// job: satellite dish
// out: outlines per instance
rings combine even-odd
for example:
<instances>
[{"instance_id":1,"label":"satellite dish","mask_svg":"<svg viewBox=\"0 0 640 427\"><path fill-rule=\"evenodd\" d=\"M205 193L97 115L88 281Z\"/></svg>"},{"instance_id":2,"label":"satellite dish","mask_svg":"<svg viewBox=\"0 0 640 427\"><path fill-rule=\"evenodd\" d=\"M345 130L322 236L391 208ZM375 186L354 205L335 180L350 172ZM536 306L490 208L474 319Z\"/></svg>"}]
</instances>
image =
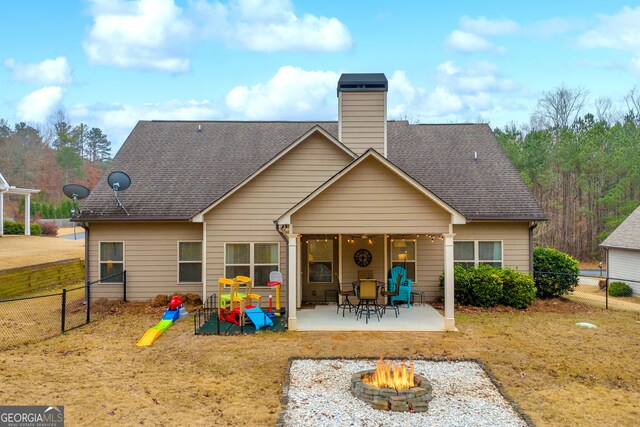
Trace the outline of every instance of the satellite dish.
<instances>
[{"instance_id":1,"label":"satellite dish","mask_svg":"<svg viewBox=\"0 0 640 427\"><path fill-rule=\"evenodd\" d=\"M107 179L108 184L111 188L113 190L114 196L117 202L117 206L123 210L128 216L129 214L127 210L122 203L118 197L118 192L123 191L129 188L131 184L131 180L129 176L124 172L120 171L115 171L110 173ZM107 208L106 206L102 213L103 215Z\"/></svg>"},{"instance_id":2,"label":"satellite dish","mask_svg":"<svg viewBox=\"0 0 640 427\"><path fill-rule=\"evenodd\" d=\"M68 197L73 200L74 206L71 210L71 216L73 217L77 213L81 213L81 212L78 206L78 200L84 199L89 196L90 190L86 187L82 185L78 184L66 184L63 188L63 193Z\"/></svg>"},{"instance_id":3,"label":"satellite dish","mask_svg":"<svg viewBox=\"0 0 640 427\"><path fill-rule=\"evenodd\" d=\"M91 191L86 187L82 185L78 184L66 184L63 188L63 193L68 197L75 201L87 198Z\"/></svg>"},{"instance_id":4,"label":"satellite dish","mask_svg":"<svg viewBox=\"0 0 640 427\"><path fill-rule=\"evenodd\" d=\"M123 191L129 188L131 184L131 180L129 176L125 173L121 171L114 171L109 175L107 180L110 187L115 191Z\"/></svg>"}]
</instances>

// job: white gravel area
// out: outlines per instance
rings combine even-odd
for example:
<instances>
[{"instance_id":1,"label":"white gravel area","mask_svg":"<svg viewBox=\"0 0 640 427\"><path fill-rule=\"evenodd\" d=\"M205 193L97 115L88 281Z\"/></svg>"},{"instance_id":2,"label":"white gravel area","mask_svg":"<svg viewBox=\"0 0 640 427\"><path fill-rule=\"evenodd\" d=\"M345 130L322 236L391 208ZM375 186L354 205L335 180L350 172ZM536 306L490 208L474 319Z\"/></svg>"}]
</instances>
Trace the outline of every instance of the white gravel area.
<instances>
[{"instance_id":1,"label":"white gravel area","mask_svg":"<svg viewBox=\"0 0 640 427\"><path fill-rule=\"evenodd\" d=\"M284 425L292 427L314 426L493 426L527 426L495 386L479 364L472 361L434 361L414 360L415 373L421 375L431 382L433 389L433 398L426 413L403 413L375 410L367 403L352 395L350 389L350 380L353 373L375 368L377 360L358 360L328 359L324 360L305 359L292 361L288 394L288 405L283 417Z\"/></svg>"}]
</instances>

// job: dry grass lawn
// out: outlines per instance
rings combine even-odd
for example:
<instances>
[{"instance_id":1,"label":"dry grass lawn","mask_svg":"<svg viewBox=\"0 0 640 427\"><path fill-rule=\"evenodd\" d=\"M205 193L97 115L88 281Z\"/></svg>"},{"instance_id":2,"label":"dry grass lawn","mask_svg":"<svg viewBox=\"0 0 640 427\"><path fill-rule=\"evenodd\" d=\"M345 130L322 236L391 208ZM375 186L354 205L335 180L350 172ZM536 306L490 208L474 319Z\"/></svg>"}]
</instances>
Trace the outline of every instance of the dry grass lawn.
<instances>
[{"instance_id":1,"label":"dry grass lawn","mask_svg":"<svg viewBox=\"0 0 640 427\"><path fill-rule=\"evenodd\" d=\"M5 269L75 258L79 258L84 259L84 240L71 240L53 237L15 235L4 235L0 240L0 269Z\"/></svg>"},{"instance_id":2,"label":"dry grass lawn","mask_svg":"<svg viewBox=\"0 0 640 427\"><path fill-rule=\"evenodd\" d=\"M640 358L640 315L636 313L605 311L569 302L538 302L527 312L512 310L464 310L457 316L459 333L264 333L248 336L194 336L192 319L182 320L171 327L151 348L138 348L134 345L147 329L158 321L164 309L144 307L131 303L114 316L109 316L86 327L47 341L0 352L0 402L6 405L65 405L67 425L219 425L262 426L275 424L281 407L279 401L284 374L289 356L379 356L439 356L479 358L486 363L512 396L537 425L585 426L590 425L636 425L640 416L640 375L637 363ZM595 323L598 329L588 329L575 326L580 321Z\"/></svg>"}]
</instances>

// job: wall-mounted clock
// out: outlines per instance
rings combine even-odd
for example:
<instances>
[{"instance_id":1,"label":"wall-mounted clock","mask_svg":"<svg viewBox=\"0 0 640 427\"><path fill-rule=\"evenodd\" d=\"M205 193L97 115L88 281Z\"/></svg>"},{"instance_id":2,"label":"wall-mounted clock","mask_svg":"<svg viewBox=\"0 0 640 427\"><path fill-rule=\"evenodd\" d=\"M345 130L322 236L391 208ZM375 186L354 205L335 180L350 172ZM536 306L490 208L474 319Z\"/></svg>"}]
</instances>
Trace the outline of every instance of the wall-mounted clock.
<instances>
[{"instance_id":1,"label":"wall-mounted clock","mask_svg":"<svg viewBox=\"0 0 640 427\"><path fill-rule=\"evenodd\" d=\"M354 257L354 262L360 267L365 267L369 265L371 263L372 259L372 255L370 251L366 249L360 249L355 252Z\"/></svg>"}]
</instances>

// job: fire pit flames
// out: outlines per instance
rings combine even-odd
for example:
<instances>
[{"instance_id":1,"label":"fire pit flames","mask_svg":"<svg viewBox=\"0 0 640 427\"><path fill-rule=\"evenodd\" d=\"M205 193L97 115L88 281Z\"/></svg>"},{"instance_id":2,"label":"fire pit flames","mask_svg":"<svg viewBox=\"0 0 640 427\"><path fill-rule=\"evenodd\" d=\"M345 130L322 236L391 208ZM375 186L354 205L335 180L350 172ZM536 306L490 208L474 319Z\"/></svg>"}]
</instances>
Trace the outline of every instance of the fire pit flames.
<instances>
[{"instance_id":1,"label":"fire pit flames","mask_svg":"<svg viewBox=\"0 0 640 427\"><path fill-rule=\"evenodd\" d=\"M367 384L380 388L389 388L397 390L403 390L415 387L414 368L413 360L410 363L410 369L408 370L406 366L398 362L393 364L383 360L382 355L377 364L376 369L373 373L363 376L362 381Z\"/></svg>"},{"instance_id":2,"label":"fire pit flames","mask_svg":"<svg viewBox=\"0 0 640 427\"><path fill-rule=\"evenodd\" d=\"M402 363L391 363L383 360L381 355L375 370L360 372L353 375L351 381L351 392L357 397L370 403L373 408L381 410L388 410L402 412L424 412L428 410L428 402L432 400L432 388L430 383L423 377L414 373L414 365L412 360L409 369Z\"/></svg>"}]
</instances>

